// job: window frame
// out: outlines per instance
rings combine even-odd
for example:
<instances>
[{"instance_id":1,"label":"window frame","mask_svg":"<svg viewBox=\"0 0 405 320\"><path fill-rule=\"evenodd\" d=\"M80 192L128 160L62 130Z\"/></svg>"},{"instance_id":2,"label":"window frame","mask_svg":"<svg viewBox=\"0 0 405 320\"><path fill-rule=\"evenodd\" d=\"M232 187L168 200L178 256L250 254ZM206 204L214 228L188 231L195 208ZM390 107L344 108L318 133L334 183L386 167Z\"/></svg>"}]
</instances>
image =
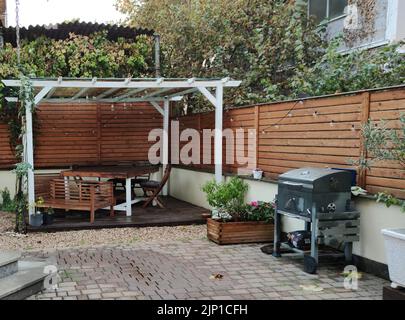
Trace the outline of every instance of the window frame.
<instances>
[{"instance_id":1,"label":"window frame","mask_svg":"<svg viewBox=\"0 0 405 320\"><path fill-rule=\"evenodd\" d=\"M339 20L347 16L347 13L343 12L342 14L332 18L330 18L330 1L332 0L326 0L326 13L325 18L318 23L318 25L328 24L329 23L334 21ZM310 2L313 0L308 0L307 3L307 14L309 18L311 16L310 11Z\"/></svg>"}]
</instances>

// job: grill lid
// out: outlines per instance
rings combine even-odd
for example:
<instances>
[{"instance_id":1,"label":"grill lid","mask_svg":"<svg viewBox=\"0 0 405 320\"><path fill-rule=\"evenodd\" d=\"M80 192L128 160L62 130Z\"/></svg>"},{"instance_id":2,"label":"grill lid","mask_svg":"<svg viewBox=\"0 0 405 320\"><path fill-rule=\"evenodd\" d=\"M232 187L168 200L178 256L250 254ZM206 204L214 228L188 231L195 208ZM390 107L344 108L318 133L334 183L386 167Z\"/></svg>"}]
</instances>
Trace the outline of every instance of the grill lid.
<instances>
[{"instance_id":1,"label":"grill lid","mask_svg":"<svg viewBox=\"0 0 405 320\"><path fill-rule=\"evenodd\" d=\"M296 189L300 185L305 188L320 192L337 191L350 191L352 175L350 172L342 170L336 170L328 168L320 168L309 167L305 168L302 168L289 171L279 176L279 184L287 184L292 186L296 183Z\"/></svg>"}]
</instances>

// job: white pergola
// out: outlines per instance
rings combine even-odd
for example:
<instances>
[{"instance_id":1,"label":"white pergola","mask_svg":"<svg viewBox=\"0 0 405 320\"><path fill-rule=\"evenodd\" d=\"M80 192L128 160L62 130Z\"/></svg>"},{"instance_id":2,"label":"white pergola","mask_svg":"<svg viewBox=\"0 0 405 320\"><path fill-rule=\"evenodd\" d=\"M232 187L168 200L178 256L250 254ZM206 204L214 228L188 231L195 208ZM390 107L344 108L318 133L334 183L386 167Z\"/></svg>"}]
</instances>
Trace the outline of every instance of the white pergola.
<instances>
[{"instance_id":1,"label":"white pergola","mask_svg":"<svg viewBox=\"0 0 405 320\"><path fill-rule=\"evenodd\" d=\"M26 127L24 139L24 159L30 166L28 174L28 189L29 211L30 218L34 212L35 192L33 135L32 114L31 110L41 103L79 104L92 103L121 103L148 102L163 115L163 124L162 163L164 168L169 162L169 106L171 101L181 101L183 96L191 94L202 94L215 108L215 130L214 147L215 177L216 181L222 181L222 163L223 95L224 87L238 87L242 81L235 81L228 78L220 79L170 79L166 78L144 79L96 79L70 79L66 78L46 79L31 79L31 84L35 93L34 106L32 106L32 101L26 101ZM21 87L21 80L2 80L7 87ZM17 97L5 97L8 102L19 102ZM167 188L162 192L167 195Z\"/></svg>"}]
</instances>

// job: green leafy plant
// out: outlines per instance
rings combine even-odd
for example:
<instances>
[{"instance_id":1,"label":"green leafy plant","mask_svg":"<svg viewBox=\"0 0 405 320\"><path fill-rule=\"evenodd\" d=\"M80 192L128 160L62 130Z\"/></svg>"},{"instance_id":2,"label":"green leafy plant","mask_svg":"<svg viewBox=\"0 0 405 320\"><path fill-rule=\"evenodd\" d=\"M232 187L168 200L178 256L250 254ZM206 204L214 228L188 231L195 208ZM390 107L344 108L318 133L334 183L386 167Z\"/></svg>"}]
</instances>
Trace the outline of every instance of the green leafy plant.
<instances>
[{"instance_id":1,"label":"green leafy plant","mask_svg":"<svg viewBox=\"0 0 405 320\"><path fill-rule=\"evenodd\" d=\"M218 183L215 181L210 181L203 186L203 190L206 194L208 203L216 210L220 213L220 217L225 218L229 216L228 218L236 221L246 219L248 211L248 207L245 203L245 196L248 189L248 185L245 181L238 177L232 177L229 181Z\"/></svg>"},{"instance_id":2,"label":"green leafy plant","mask_svg":"<svg viewBox=\"0 0 405 320\"><path fill-rule=\"evenodd\" d=\"M0 194L2 199L2 203L0 205L0 209L1 211L10 212L15 212L16 208L16 204L14 200L11 197L10 192L7 187L0 192Z\"/></svg>"},{"instance_id":3,"label":"green leafy plant","mask_svg":"<svg viewBox=\"0 0 405 320\"><path fill-rule=\"evenodd\" d=\"M291 96L294 97L303 95L310 96L315 96L353 91L398 85L405 83L405 57L398 49L405 43L401 42L396 44L385 46L371 50L356 50L345 53L338 51L343 41L338 37L331 41L325 53L315 60L313 65L309 65L297 70L297 72L291 79Z\"/></svg>"},{"instance_id":4,"label":"green leafy plant","mask_svg":"<svg viewBox=\"0 0 405 320\"><path fill-rule=\"evenodd\" d=\"M250 203L249 208L249 213L247 217L247 220L252 221L259 221L272 222L274 221L275 205L273 202L255 201L254 201Z\"/></svg>"},{"instance_id":5,"label":"green leafy plant","mask_svg":"<svg viewBox=\"0 0 405 320\"><path fill-rule=\"evenodd\" d=\"M399 199L388 193L384 192L381 192L376 195L376 201L379 202L383 203L388 207L395 205L400 206L402 211L405 212L405 200Z\"/></svg>"},{"instance_id":6,"label":"green leafy plant","mask_svg":"<svg viewBox=\"0 0 405 320\"><path fill-rule=\"evenodd\" d=\"M367 158L362 157L356 162L362 169L371 169L372 164L379 161L393 161L399 163L405 169L405 114L400 114L400 120L401 128L398 130L388 128L387 122L383 121L379 123L374 123L370 121L362 127L362 135L364 139L364 144L368 154ZM377 202L385 203L387 207L394 205L399 205L404 213L405 211L405 200L399 199L387 192L381 192L376 195Z\"/></svg>"}]
</instances>

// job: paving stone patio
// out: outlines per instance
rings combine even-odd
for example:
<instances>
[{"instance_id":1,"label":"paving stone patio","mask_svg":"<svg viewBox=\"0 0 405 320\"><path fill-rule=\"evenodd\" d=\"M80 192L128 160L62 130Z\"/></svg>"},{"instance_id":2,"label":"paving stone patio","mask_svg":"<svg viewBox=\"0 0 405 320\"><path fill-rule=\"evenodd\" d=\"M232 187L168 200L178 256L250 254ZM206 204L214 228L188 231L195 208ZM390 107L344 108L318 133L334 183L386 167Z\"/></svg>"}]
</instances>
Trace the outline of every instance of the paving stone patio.
<instances>
[{"instance_id":1,"label":"paving stone patio","mask_svg":"<svg viewBox=\"0 0 405 320\"><path fill-rule=\"evenodd\" d=\"M262 253L259 244L247 245L219 246L206 240L189 241L168 243L140 243L129 246L110 246L94 248L70 249L47 252L29 253L25 255L54 256L58 262L60 282L57 290L47 290L28 299L76 300L89 299L208 299L212 300L223 299L334 299L382 299L382 287L389 282L368 274L362 274L358 290L346 290L343 286L343 267L329 264L321 266L318 275L308 275L302 271L302 260L285 257L278 259ZM314 290L307 290L311 284ZM216 274L223 275L214 279Z\"/></svg>"}]
</instances>

